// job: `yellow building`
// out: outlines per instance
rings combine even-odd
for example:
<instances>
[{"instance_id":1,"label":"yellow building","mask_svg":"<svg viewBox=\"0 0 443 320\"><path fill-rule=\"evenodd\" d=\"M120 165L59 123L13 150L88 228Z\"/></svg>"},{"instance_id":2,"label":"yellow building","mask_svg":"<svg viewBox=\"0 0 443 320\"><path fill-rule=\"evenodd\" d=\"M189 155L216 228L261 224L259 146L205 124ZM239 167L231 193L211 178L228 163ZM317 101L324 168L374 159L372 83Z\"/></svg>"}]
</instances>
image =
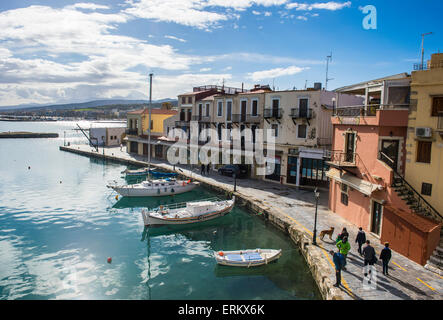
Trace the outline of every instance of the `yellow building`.
<instances>
[{"instance_id":1,"label":"yellow building","mask_svg":"<svg viewBox=\"0 0 443 320\"><path fill-rule=\"evenodd\" d=\"M131 153L137 153L141 155L148 155L148 140L149 118L149 110L146 109L129 112L127 114L127 127L126 131L127 137L127 151ZM164 135L164 120L169 118L177 114L177 110L157 109L151 109L151 147L157 138ZM163 155L163 150L160 150L160 146L156 147L155 151L151 149L151 156L161 158Z\"/></svg>"},{"instance_id":2,"label":"yellow building","mask_svg":"<svg viewBox=\"0 0 443 320\"><path fill-rule=\"evenodd\" d=\"M430 61L428 61L427 66L419 66L419 71L412 71L411 96L411 105L408 123L408 130L406 146L407 152L405 174L406 181L443 217L443 100L443 54L433 54Z\"/></svg>"}]
</instances>

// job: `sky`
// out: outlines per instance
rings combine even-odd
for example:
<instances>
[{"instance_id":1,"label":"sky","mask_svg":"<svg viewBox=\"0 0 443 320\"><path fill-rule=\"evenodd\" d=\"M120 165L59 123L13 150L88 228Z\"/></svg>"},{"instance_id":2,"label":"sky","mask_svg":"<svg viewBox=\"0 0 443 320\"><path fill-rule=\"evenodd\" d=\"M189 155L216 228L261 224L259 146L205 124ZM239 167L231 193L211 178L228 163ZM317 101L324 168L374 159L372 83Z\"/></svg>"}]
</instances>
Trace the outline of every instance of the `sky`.
<instances>
[{"instance_id":1,"label":"sky","mask_svg":"<svg viewBox=\"0 0 443 320\"><path fill-rule=\"evenodd\" d=\"M50 104L83 102L99 99L149 99L149 73L153 73L152 99L176 98L178 94L192 91L193 86L211 84L250 88L255 84L268 84L277 90L300 89L313 86L314 82L326 83L326 57L330 54L328 90L347 85L403 72L410 73L421 58L421 33L434 32L424 38L425 60L443 48L443 32L441 15L443 4L441 0L414 1L410 0L359 0L347 1L309 0L297 2L290 0L105 0L86 1L50 0L12 1L0 1L0 107L27 104Z\"/></svg>"}]
</instances>

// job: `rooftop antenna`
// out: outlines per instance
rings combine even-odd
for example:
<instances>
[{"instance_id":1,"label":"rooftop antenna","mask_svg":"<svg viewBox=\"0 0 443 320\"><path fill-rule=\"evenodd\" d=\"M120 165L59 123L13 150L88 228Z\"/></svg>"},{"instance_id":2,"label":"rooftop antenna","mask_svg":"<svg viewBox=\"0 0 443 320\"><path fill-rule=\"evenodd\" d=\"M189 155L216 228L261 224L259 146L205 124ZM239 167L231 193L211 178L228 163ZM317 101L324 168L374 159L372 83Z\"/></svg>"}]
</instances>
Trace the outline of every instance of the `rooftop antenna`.
<instances>
[{"instance_id":1,"label":"rooftop antenna","mask_svg":"<svg viewBox=\"0 0 443 320\"><path fill-rule=\"evenodd\" d=\"M433 34L433 32L427 32L429 33L425 33L420 36L422 36L421 51L421 69L423 69L424 61L424 38L425 36Z\"/></svg>"},{"instance_id":2,"label":"rooftop antenna","mask_svg":"<svg viewBox=\"0 0 443 320\"><path fill-rule=\"evenodd\" d=\"M307 81L309 80L305 80L305 84L304 88L306 91L307 87Z\"/></svg>"},{"instance_id":3,"label":"rooftop antenna","mask_svg":"<svg viewBox=\"0 0 443 320\"><path fill-rule=\"evenodd\" d=\"M273 91L275 91L275 87L274 82L275 78L273 78Z\"/></svg>"},{"instance_id":4,"label":"rooftop antenna","mask_svg":"<svg viewBox=\"0 0 443 320\"><path fill-rule=\"evenodd\" d=\"M329 62L332 61L332 51L331 54L326 57L327 62L326 67L326 76L325 87L325 91L327 90L328 82L329 80L333 80L333 78L328 78L328 72L329 66Z\"/></svg>"}]
</instances>

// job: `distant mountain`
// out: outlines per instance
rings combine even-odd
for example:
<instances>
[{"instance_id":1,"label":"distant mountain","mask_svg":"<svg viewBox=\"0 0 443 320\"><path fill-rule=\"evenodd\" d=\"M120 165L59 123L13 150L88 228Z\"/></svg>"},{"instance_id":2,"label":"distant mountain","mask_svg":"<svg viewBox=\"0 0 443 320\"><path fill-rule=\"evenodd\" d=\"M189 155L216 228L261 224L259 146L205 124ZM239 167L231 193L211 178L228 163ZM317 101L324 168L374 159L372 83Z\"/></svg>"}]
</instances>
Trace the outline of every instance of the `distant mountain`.
<instances>
[{"instance_id":1,"label":"distant mountain","mask_svg":"<svg viewBox=\"0 0 443 320\"><path fill-rule=\"evenodd\" d=\"M113 99L108 100L96 100L87 102L79 103L60 104L48 105L40 105L36 104L22 105L0 107L0 111L23 110L27 110L27 111L44 109L59 110L66 110L81 109L102 107L105 106L110 107L114 105L134 105L147 104L150 102L147 100L133 100ZM164 102L169 102L176 106L177 100L175 99L171 99L152 100L152 105L159 105Z\"/></svg>"}]
</instances>

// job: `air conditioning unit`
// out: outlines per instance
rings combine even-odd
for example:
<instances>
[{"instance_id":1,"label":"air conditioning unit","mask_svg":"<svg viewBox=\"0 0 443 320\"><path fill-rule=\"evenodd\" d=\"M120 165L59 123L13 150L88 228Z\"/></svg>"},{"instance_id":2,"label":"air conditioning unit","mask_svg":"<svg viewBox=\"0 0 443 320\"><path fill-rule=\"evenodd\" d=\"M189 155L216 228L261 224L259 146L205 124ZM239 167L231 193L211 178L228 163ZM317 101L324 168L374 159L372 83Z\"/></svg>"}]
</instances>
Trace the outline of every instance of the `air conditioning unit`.
<instances>
[{"instance_id":1,"label":"air conditioning unit","mask_svg":"<svg viewBox=\"0 0 443 320\"><path fill-rule=\"evenodd\" d=\"M415 129L415 133L416 137L421 138L428 138L432 137L432 128L426 127L418 127L416 128Z\"/></svg>"}]
</instances>

